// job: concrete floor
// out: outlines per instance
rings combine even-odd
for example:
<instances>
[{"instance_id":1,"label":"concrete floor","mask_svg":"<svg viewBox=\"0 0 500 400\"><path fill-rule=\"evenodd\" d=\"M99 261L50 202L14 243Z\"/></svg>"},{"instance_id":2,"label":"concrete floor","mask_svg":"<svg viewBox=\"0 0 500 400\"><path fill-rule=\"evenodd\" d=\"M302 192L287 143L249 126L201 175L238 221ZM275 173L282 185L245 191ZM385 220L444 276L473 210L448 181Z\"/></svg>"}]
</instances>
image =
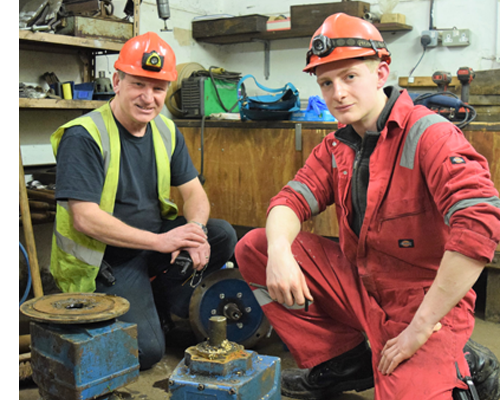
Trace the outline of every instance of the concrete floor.
<instances>
[{"instance_id":1,"label":"concrete floor","mask_svg":"<svg viewBox=\"0 0 500 400\"><path fill-rule=\"evenodd\" d=\"M167 354L158 364L148 371L141 372L139 379L132 383L115 391L116 399L137 400L158 400L169 399L167 384L168 379L173 370L184 356L183 347L172 347L167 349ZM472 338L491 349L500 360L500 324L486 321L476 318L476 326ZM283 344L276 335L272 334L270 338L261 340L255 347L255 351L260 354L276 356L281 358L282 369L291 368L296 366L289 352L285 351ZM19 400L41 400L36 386L28 380L20 383L19 390ZM373 389L360 393L346 393L337 398L337 400L351 400L374 399ZM195 343L194 338L186 327L178 329L184 343L180 345L188 346ZM282 400L291 400L283 396Z\"/></svg>"}]
</instances>

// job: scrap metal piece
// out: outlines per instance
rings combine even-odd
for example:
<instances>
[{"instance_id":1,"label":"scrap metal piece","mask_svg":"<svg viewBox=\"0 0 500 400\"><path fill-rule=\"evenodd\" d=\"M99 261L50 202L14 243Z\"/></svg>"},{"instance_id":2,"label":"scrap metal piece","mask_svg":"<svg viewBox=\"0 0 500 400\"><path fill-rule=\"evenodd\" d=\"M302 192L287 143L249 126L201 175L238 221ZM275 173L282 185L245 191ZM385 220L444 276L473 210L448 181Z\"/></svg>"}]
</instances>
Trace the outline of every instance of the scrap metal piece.
<instances>
[{"instance_id":1,"label":"scrap metal piece","mask_svg":"<svg viewBox=\"0 0 500 400\"><path fill-rule=\"evenodd\" d=\"M82 324L105 321L116 318L126 313L129 309L130 305L128 301L122 297L98 293L63 293L48 295L32 299L22 304L20 309L23 314L36 321L40 322L60 324Z\"/></svg>"}]
</instances>

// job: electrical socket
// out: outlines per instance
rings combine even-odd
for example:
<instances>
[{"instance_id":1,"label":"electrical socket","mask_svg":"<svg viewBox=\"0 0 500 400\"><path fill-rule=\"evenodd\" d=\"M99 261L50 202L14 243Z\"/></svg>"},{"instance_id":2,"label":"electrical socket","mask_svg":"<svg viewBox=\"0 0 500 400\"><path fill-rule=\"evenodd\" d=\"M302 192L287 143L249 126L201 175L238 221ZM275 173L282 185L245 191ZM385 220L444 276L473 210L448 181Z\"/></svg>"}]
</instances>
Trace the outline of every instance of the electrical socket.
<instances>
[{"instance_id":1,"label":"electrical socket","mask_svg":"<svg viewBox=\"0 0 500 400\"><path fill-rule=\"evenodd\" d=\"M421 44L424 37L429 37L427 38L431 41L425 46L428 47L436 47L438 44L439 32L436 30L424 30L423 32L422 30L421 40Z\"/></svg>"},{"instance_id":2,"label":"electrical socket","mask_svg":"<svg viewBox=\"0 0 500 400\"><path fill-rule=\"evenodd\" d=\"M440 39L443 46L451 47L462 46L466 46L470 45L470 29L452 29L450 30L444 30L440 31Z\"/></svg>"}]
</instances>

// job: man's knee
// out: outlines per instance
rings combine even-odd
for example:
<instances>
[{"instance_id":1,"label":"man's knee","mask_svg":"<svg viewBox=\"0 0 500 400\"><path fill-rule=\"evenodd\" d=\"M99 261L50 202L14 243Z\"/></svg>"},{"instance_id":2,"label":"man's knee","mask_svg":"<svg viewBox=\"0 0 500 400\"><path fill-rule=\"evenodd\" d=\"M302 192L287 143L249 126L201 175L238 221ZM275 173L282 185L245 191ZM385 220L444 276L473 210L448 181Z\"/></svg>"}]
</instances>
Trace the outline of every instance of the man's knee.
<instances>
[{"instance_id":1,"label":"man's knee","mask_svg":"<svg viewBox=\"0 0 500 400\"><path fill-rule=\"evenodd\" d=\"M149 369L159 362L162 358L165 353L165 344L155 338L149 338L146 340L139 340L139 356L140 370L145 370Z\"/></svg>"}]
</instances>

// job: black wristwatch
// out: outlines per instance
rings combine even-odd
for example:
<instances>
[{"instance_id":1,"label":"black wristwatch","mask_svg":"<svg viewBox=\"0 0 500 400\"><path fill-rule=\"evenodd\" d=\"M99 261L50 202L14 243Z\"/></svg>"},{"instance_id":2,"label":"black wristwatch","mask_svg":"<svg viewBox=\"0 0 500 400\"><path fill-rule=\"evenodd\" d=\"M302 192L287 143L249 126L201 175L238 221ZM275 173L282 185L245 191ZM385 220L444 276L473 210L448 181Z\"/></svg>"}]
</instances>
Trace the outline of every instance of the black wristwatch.
<instances>
[{"instance_id":1,"label":"black wristwatch","mask_svg":"<svg viewBox=\"0 0 500 400\"><path fill-rule=\"evenodd\" d=\"M207 227L203 224L199 222L195 221L190 221L188 222L193 223L197 225L202 229L206 236L207 234L208 236L208 231Z\"/></svg>"}]
</instances>

